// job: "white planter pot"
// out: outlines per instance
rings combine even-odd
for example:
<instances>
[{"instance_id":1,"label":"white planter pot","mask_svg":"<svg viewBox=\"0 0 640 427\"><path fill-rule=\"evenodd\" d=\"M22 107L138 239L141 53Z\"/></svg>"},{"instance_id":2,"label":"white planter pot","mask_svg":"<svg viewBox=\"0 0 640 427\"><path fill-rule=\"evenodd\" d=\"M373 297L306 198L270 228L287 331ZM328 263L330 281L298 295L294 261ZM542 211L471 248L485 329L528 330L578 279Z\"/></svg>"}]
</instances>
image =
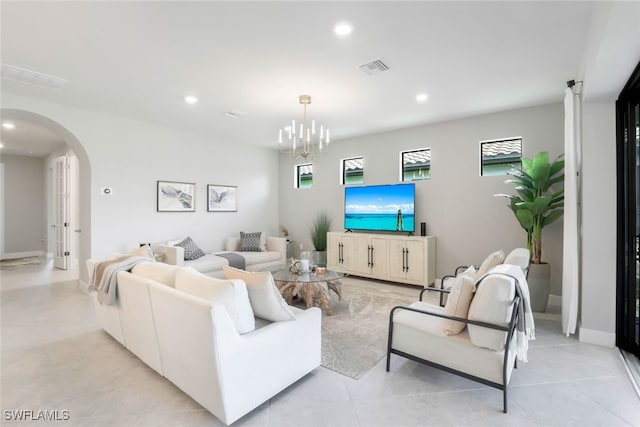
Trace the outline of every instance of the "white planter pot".
<instances>
[{"instance_id":1,"label":"white planter pot","mask_svg":"<svg viewBox=\"0 0 640 427\"><path fill-rule=\"evenodd\" d=\"M530 303L532 311L537 312L542 312L546 311L550 290L550 264L546 263L542 264L531 264L530 266L527 280L530 293Z\"/></svg>"}]
</instances>

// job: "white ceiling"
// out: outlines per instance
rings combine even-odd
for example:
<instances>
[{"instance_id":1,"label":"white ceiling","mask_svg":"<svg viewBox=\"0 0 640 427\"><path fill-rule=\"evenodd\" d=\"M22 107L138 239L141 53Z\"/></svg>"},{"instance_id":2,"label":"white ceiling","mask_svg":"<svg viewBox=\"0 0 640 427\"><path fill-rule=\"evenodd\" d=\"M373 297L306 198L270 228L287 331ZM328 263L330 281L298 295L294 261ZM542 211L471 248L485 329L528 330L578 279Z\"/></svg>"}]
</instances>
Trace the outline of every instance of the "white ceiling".
<instances>
[{"instance_id":1,"label":"white ceiling","mask_svg":"<svg viewBox=\"0 0 640 427\"><path fill-rule=\"evenodd\" d=\"M278 129L303 115L298 95L312 95L309 116L331 128L333 143L345 138L501 110L561 101L566 80L583 78L585 51L594 44L591 27L601 5L593 2L327 2L6 2L1 3L1 62L70 80L60 92L2 80L2 90L208 134L215 140L275 147ZM365 74L356 67L379 57L391 70L373 77ZM622 88L619 75L603 78L594 92L605 93ZM331 30L338 21L349 21L355 28L350 37L338 38ZM185 94L195 94L201 101L194 106L183 103ZM419 105L414 97L421 91L429 94L428 102ZM2 142L15 147L12 135L3 129ZM228 111L242 112L244 116L234 119L223 115Z\"/></svg>"}]
</instances>

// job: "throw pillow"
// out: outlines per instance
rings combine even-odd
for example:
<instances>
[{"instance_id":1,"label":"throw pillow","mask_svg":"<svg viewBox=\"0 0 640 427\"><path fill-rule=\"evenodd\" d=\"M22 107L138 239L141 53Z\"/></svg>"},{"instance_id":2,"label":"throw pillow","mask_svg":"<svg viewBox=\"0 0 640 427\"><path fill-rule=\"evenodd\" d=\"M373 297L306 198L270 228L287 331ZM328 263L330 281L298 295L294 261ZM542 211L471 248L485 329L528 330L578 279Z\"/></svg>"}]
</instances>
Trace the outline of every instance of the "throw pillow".
<instances>
[{"instance_id":1,"label":"throw pillow","mask_svg":"<svg viewBox=\"0 0 640 427\"><path fill-rule=\"evenodd\" d=\"M482 263L478 269L477 273L477 277L479 278L483 277L486 273L494 267L502 263L505 259L505 255L503 251L499 250L489 255Z\"/></svg>"},{"instance_id":2,"label":"throw pillow","mask_svg":"<svg viewBox=\"0 0 640 427\"><path fill-rule=\"evenodd\" d=\"M275 284L271 272L250 272L230 267L223 267L224 272L226 279L242 279L246 284L250 301L255 315L271 322L290 320L295 320L295 315L280 293Z\"/></svg>"},{"instance_id":3,"label":"throw pillow","mask_svg":"<svg viewBox=\"0 0 640 427\"><path fill-rule=\"evenodd\" d=\"M186 293L223 305L236 327L238 333L243 334L255 330L255 320L253 311L250 303L246 285L242 280L226 280L216 279L205 275L190 267L184 267L177 270L176 275L175 288Z\"/></svg>"},{"instance_id":4,"label":"throw pillow","mask_svg":"<svg viewBox=\"0 0 640 427\"><path fill-rule=\"evenodd\" d=\"M476 279L465 273L461 273L456 278L449 294L444 310L444 314L458 317L466 319L473 296L475 280ZM461 333L467 325L465 323L451 320L443 320L443 333L446 335L455 335Z\"/></svg>"},{"instance_id":5,"label":"throw pillow","mask_svg":"<svg viewBox=\"0 0 640 427\"><path fill-rule=\"evenodd\" d=\"M148 258L153 259L155 262L155 258L152 250L150 246L148 245L144 245L137 248L136 248L132 251L132 255L142 256Z\"/></svg>"},{"instance_id":6,"label":"throw pillow","mask_svg":"<svg viewBox=\"0 0 640 427\"><path fill-rule=\"evenodd\" d=\"M263 233L259 232L245 233L241 231L240 234L240 251L246 251L257 252L262 251L261 244L261 237Z\"/></svg>"},{"instance_id":7,"label":"throw pillow","mask_svg":"<svg viewBox=\"0 0 640 427\"><path fill-rule=\"evenodd\" d=\"M184 260L194 260L199 258L205 256L204 251L197 246L190 237L188 237L182 241L175 244L174 246L184 247Z\"/></svg>"}]
</instances>

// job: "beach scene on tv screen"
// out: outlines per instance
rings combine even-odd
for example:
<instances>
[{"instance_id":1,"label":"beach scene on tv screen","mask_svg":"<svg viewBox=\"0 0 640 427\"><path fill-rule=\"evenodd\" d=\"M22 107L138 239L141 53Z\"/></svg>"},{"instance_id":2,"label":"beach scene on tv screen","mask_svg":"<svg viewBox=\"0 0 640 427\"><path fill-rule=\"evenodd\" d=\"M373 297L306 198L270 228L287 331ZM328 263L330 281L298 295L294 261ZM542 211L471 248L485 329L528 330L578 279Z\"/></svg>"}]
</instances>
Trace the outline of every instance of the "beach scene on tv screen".
<instances>
[{"instance_id":1,"label":"beach scene on tv screen","mask_svg":"<svg viewBox=\"0 0 640 427\"><path fill-rule=\"evenodd\" d=\"M413 185L390 185L386 186L345 187L345 229L360 230L373 230L414 232L414 189Z\"/></svg>"}]
</instances>

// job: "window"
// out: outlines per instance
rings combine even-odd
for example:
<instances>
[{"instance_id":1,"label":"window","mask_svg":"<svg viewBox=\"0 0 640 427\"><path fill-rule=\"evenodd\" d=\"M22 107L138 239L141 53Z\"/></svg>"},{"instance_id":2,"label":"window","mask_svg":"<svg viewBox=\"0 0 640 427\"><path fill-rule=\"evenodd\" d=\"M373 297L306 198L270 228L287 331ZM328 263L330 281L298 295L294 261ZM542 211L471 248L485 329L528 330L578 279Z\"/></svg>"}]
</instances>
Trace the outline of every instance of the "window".
<instances>
[{"instance_id":1,"label":"window","mask_svg":"<svg viewBox=\"0 0 640 427\"><path fill-rule=\"evenodd\" d=\"M341 169L342 167L341 182L342 185L359 184L364 184L364 157L357 157L355 158L342 159Z\"/></svg>"},{"instance_id":2,"label":"window","mask_svg":"<svg viewBox=\"0 0 640 427\"><path fill-rule=\"evenodd\" d=\"M521 136L515 138L487 141L480 141L481 158L480 171L481 176L487 176L504 175L512 169L521 169L522 140Z\"/></svg>"},{"instance_id":3,"label":"window","mask_svg":"<svg viewBox=\"0 0 640 427\"><path fill-rule=\"evenodd\" d=\"M401 151L401 182L430 179L431 177L430 171L431 155L430 147L421 149L406 151Z\"/></svg>"},{"instance_id":4,"label":"window","mask_svg":"<svg viewBox=\"0 0 640 427\"><path fill-rule=\"evenodd\" d=\"M295 188L311 188L313 183L313 179L312 164L311 163L307 164L295 165Z\"/></svg>"}]
</instances>

